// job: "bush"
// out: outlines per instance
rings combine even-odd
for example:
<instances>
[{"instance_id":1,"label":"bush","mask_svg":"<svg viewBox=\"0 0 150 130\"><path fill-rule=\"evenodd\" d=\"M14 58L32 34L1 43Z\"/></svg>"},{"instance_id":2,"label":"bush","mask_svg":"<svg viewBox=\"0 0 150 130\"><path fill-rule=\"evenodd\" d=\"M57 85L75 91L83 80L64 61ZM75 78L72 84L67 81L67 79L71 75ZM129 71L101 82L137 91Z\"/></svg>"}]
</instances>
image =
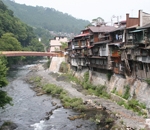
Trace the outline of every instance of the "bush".
<instances>
[{"instance_id":1,"label":"bush","mask_svg":"<svg viewBox=\"0 0 150 130\"><path fill-rule=\"evenodd\" d=\"M115 93L116 91L116 87L114 87L114 89L110 92Z\"/></svg>"},{"instance_id":2,"label":"bush","mask_svg":"<svg viewBox=\"0 0 150 130\"><path fill-rule=\"evenodd\" d=\"M66 62L62 62L60 65L59 72L66 73L68 72L68 64Z\"/></svg>"},{"instance_id":3,"label":"bush","mask_svg":"<svg viewBox=\"0 0 150 130\"><path fill-rule=\"evenodd\" d=\"M146 79L145 81L146 81L149 86L150 84L150 79Z\"/></svg>"},{"instance_id":4,"label":"bush","mask_svg":"<svg viewBox=\"0 0 150 130\"><path fill-rule=\"evenodd\" d=\"M111 77L113 74L114 73L111 72L107 73L107 78L109 82L111 78Z\"/></svg>"},{"instance_id":5,"label":"bush","mask_svg":"<svg viewBox=\"0 0 150 130\"><path fill-rule=\"evenodd\" d=\"M127 100L130 96L130 87L131 86L127 85L123 87L126 89L124 95L122 97Z\"/></svg>"},{"instance_id":6,"label":"bush","mask_svg":"<svg viewBox=\"0 0 150 130\"><path fill-rule=\"evenodd\" d=\"M55 94L60 95L63 90L62 88L58 87L54 84L46 84L43 88L46 93L51 94L53 95L51 96L57 95Z\"/></svg>"},{"instance_id":7,"label":"bush","mask_svg":"<svg viewBox=\"0 0 150 130\"><path fill-rule=\"evenodd\" d=\"M89 71L88 71L84 73L84 82L88 82L89 78Z\"/></svg>"},{"instance_id":8,"label":"bush","mask_svg":"<svg viewBox=\"0 0 150 130\"><path fill-rule=\"evenodd\" d=\"M117 104L121 106L125 104L126 103L122 100L118 101Z\"/></svg>"}]
</instances>

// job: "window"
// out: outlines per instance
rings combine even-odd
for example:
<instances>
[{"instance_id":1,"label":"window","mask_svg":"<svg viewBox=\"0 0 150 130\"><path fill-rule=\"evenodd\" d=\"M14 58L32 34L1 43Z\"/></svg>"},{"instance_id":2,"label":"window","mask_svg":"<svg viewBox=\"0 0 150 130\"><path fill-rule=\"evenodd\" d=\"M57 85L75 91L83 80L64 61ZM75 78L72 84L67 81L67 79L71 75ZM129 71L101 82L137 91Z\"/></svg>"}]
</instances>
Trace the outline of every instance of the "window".
<instances>
[{"instance_id":1,"label":"window","mask_svg":"<svg viewBox=\"0 0 150 130\"><path fill-rule=\"evenodd\" d=\"M105 51L106 49L106 45L104 45L106 44L102 45L102 50Z\"/></svg>"},{"instance_id":2,"label":"window","mask_svg":"<svg viewBox=\"0 0 150 130\"><path fill-rule=\"evenodd\" d=\"M96 63L98 66L99 62L99 59L96 59Z\"/></svg>"},{"instance_id":3,"label":"window","mask_svg":"<svg viewBox=\"0 0 150 130\"><path fill-rule=\"evenodd\" d=\"M100 65L103 65L103 60L100 60Z\"/></svg>"},{"instance_id":4,"label":"window","mask_svg":"<svg viewBox=\"0 0 150 130\"><path fill-rule=\"evenodd\" d=\"M93 65L95 62L95 60L93 58L92 61Z\"/></svg>"},{"instance_id":5,"label":"window","mask_svg":"<svg viewBox=\"0 0 150 130\"><path fill-rule=\"evenodd\" d=\"M107 65L107 61L105 59L104 61L104 65Z\"/></svg>"}]
</instances>

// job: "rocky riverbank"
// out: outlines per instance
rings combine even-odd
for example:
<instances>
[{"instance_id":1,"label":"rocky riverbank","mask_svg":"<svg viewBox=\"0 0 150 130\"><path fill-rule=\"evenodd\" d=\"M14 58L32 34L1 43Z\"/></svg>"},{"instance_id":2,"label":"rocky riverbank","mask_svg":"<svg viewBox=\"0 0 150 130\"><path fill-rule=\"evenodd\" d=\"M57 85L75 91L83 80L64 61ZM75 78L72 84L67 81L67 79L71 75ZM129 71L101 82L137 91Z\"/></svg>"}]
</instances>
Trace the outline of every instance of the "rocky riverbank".
<instances>
[{"instance_id":1,"label":"rocky riverbank","mask_svg":"<svg viewBox=\"0 0 150 130\"><path fill-rule=\"evenodd\" d=\"M27 77L29 78L33 76L41 76L42 78L43 83L52 83L58 85L56 86L60 86L69 93L70 96L73 97L81 98L85 104L86 103L88 105L93 107L93 110L90 112L93 114L92 112L100 110L104 108L105 108L105 112L109 113L115 120L115 123L112 124L117 128L128 129L138 129L138 130L142 129L146 129L145 120L142 116L139 116L135 113L129 110L127 110L123 107L118 105L110 100L101 98L91 95L85 95L76 84L67 81L64 76L59 76L59 74L53 73L47 70L44 70L42 66L43 65L39 65L30 69L32 70ZM39 90L36 90L37 88L34 89L37 91L37 95L40 95L45 93ZM108 129L109 125L105 124L105 129ZM115 117L114 115L111 115L111 113L115 113ZM97 122L100 122L98 119Z\"/></svg>"}]
</instances>

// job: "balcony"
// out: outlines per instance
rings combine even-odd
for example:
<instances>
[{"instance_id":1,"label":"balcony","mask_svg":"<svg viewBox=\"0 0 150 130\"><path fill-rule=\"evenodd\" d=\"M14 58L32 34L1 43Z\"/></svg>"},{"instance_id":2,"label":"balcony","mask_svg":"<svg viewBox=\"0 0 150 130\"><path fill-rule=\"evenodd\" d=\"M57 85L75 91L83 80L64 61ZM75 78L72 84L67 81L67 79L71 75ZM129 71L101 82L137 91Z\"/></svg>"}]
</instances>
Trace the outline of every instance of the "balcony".
<instances>
[{"instance_id":1,"label":"balcony","mask_svg":"<svg viewBox=\"0 0 150 130\"><path fill-rule=\"evenodd\" d=\"M101 69L109 69L107 65L102 65L94 63L90 63L90 67L93 67Z\"/></svg>"}]
</instances>

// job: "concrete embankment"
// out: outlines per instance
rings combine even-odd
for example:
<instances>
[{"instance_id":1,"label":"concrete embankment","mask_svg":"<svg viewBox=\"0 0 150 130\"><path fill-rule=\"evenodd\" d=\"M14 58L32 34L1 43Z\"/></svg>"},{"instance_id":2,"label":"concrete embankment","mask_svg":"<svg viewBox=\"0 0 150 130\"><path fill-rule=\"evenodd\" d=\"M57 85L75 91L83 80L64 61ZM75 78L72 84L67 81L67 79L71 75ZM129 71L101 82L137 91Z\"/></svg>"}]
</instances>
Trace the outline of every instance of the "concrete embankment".
<instances>
[{"instance_id":1,"label":"concrete embankment","mask_svg":"<svg viewBox=\"0 0 150 130\"><path fill-rule=\"evenodd\" d=\"M51 62L50 66L49 71L58 72L59 70L60 64L65 61L65 58L63 57L53 57L51 61Z\"/></svg>"}]
</instances>

